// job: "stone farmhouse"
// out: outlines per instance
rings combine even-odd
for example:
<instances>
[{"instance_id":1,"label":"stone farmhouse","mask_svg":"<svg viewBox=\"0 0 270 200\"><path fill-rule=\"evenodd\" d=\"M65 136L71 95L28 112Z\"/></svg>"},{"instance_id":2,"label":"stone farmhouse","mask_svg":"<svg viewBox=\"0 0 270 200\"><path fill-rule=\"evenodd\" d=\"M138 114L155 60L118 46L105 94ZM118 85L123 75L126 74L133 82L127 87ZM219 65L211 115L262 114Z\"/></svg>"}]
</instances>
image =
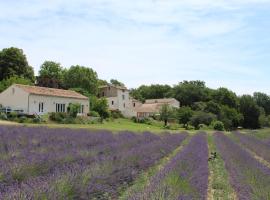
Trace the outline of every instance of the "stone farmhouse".
<instances>
[{"instance_id":1,"label":"stone farmhouse","mask_svg":"<svg viewBox=\"0 0 270 200\"><path fill-rule=\"evenodd\" d=\"M79 103L81 106L78 114L86 116L89 111L89 101L88 97L82 95L74 91L69 90L57 89L42 87L23 85L18 84L14 84L8 88L0 94L0 103L3 107L11 109L11 110L20 112L31 115L40 115L45 114L51 112L67 112L70 103Z\"/></svg>"},{"instance_id":2,"label":"stone farmhouse","mask_svg":"<svg viewBox=\"0 0 270 200\"><path fill-rule=\"evenodd\" d=\"M181 107L180 106L180 102L173 98L159 99L150 99L146 100L144 104L138 100L135 99L131 97L130 98L129 91L126 87L108 84L103 86L99 87L99 97L104 97L106 98L108 102L109 108L111 111L117 110L121 112L125 117L133 117L142 118L149 117L155 115L159 113L162 106L162 105L167 104L172 107L177 108Z\"/></svg>"}]
</instances>

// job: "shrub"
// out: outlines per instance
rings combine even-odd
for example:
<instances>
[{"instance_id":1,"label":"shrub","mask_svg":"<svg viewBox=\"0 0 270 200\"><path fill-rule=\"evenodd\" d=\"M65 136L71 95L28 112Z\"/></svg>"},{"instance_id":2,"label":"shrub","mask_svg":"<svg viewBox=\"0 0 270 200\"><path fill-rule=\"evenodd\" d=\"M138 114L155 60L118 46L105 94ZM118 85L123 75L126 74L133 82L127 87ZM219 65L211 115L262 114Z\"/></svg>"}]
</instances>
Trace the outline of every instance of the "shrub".
<instances>
[{"instance_id":1,"label":"shrub","mask_svg":"<svg viewBox=\"0 0 270 200\"><path fill-rule=\"evenodd\" d=\"M99 113L95 111L91 111L86 115L93 117L100 117Z\"/></svg>"},{"instance_id":2,"label":"shrub","mask_svg":"<svg viewBox=\"0 0 270 200\"><path fill-rule=\"evenodd\" d=\"M0 113L0 120L8 120L8 118L6 114L4 113Z\"/></svg>"},{"instance_id":3,"label":"shrub","mask_svg":"<svg viewBox=\"0 0 270 200\"><path fill-rule=\"evenodd\" d=\"M68 109L68 113L71 117L76 118L80 108L80 104L76 103L71 103L70 105L69 103Z\"/></svg>"},{"instance_id":4,"label":"shrub","mask_svg":"<svg viewBox=\"0 0 270 200\"><path fill-rule=\"evenodd\" d=\"M191 120L191 124L196 128L194 129L198 129L200 128L199 126L200 124L204 124L208 126L210 125L212 121L216 119L216 116L214 114L202 112L203 111L198 111L200 112L195 112L197 113L193 116L192 116Z\"/></svg>"},{"instance_id":5,"label":"shrub","mask_svg":"<svg viewBox=\"0 0 270 200\"><path fill-rule=\"evenodd\" d=\"M22 116L20 117L19 117L17 121L20 123L24 123L27 122L28 119L26 118L28 117Z\"/></svg>"},{"instance_id":6,"label":"shrub","mask_svg":"<svg viewBox=\"0 0 270 200\"><path fill-rule=\"evenodd\" d=\"M57 113L54 112L49 114L49 118L50 120L62 123L66 121L66 119L70 116L66 113L59 112Z\"/></svg>"},{"instance_id":7,"label":"shrub","mask_svg":"<svg viewBox=\"0 0 270 200\"><path fill-rule=\"evenodd\" d=\"M13 119L11 120L15 120L18 116L19 115L15 112L12 112L8 114L8 118Z\"/></svg>"},{"instance_id":8,"label":"shrub","mask_svg":"<svg viewBox=\"0 0 270 200\"><path fill-rule=\"evenodd\" d=\"M225 130L223 122L219 121L213 121L211 125L212 126L214 130L220 131L224 131Z\"/></svg>"},{"instance_id":9,"label":"shrub","mask_svg":"<svg viewBox=\"0 0 270 200\"><path fill-rule=\"evenodd\" d=\"M115 119L122 118L124 118L123 114L120 112L122 111L116 110L112 111L111 112L111 117Z\"/></svg>"}]
</instances>

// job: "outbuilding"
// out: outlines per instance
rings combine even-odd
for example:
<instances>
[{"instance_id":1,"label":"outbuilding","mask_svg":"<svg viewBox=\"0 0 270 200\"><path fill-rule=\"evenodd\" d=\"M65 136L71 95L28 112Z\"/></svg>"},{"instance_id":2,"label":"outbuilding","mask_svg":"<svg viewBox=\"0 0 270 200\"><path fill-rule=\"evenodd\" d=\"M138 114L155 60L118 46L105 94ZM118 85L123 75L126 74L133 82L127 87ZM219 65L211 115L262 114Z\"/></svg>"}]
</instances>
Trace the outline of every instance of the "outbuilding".
<instances>
[{"instance_id":1,"label":"outbuilding","mask_svg":"<svg viewBox=\"0 0 270 200\"><path fill-rule=\"evenodd\" d=\"M13 111L19 111L30 115L34 115L36 114L40 115L52 112L67 112L69 104L76 103L80 104L79 115L86 115L89 111L89 101L88 97L81 95L81 94L71 90L56 89L54 88L41 87L25 85L18 84L14 84L8 88L0 94L0 104L5 108L7 108Z\"/></svg>"}]
</instances>

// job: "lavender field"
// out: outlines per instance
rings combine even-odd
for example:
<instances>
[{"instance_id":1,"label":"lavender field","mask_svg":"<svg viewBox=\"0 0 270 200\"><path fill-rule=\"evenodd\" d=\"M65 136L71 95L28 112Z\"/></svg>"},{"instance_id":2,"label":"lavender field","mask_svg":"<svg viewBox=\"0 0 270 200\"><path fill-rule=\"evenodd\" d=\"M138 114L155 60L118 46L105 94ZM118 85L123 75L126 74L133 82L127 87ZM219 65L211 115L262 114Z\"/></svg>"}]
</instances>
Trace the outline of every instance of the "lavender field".
<instances>
[{"instance_id":1,"label":"lavender field","mask_svg":"<svg viewBox=\"0 0 270 200\"><path fill-rule=\"evenodd\" d=\"M263 158L268 162L270 147L263 141L251 136L238 133L229 134L217 133L213 134L205 133L190 134L186 133L162 133L156 134L148 132L140 133L126 132L114 133L107 131L91 131L84 129L59 129L24 127L0 126L0 200L71 199L99 199L156 200L193 199L197 200L212 199L270 199L270 169L252 156L255 154ZM228 187L233 188L230 197L226 191Z\"/></svg>"}]
</instances>

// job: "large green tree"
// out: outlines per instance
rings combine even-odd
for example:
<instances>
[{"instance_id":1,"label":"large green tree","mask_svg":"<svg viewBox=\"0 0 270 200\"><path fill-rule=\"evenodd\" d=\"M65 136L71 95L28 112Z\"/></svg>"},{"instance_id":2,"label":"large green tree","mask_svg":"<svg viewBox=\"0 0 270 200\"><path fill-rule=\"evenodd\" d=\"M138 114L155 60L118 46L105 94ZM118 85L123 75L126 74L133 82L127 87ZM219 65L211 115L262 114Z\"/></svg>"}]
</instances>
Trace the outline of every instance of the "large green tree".
<instances>
[{"instance_id":1,"label":"large green tree","mask_svg":"<svg viewBox=\"0 0 270 200\"><path fill-rule=\"evenodd\" d=\"M121 82L116 79L111 79L110 82L112 85L119 86L125 86L125 84Z\"/></svg>"},{"instance_id":2,"label":"large green tree","mask_svg":"<svg viewBox=\"0 0 270 200\"><path fill-rule=\"evenodd\" d=\"M260 127L259 119L260 115L260 109L258 105L256 103L252 96L248 95L243 95L240 99L240 111L243 115L244 118L243 125L244 128L248 128L255 129Z\"/></svg>"},{"instance_id":3,"label":"large green tree","mask_svg":"<svg viewBox=\"0 0 270 200\"><path fill-rule=\"evenodd\" d=\"M210 89L206 87L204 82L202 81L183 81L173 87L172 92L172 96L176 98L179 102L180 100L181 105L187 106L191 106L196 102L204 102L208 100L209 99L209 95L211 91Z\"/></svg>"},{"instance_id":4,"label":"large green tree","mask_svg":"<svg viewBox=\"0 0 270 200\"><path fill-rule=\"evenodd\" d=\"M167 85L155 84L153 84L149 86L145 85L143 85L136 89L131 90L131 96L132 96L136 99L143 101L146 99L155 99L171 97L169 93L170 93L171 89L171 86Z\"/></svg>"},{"instance_id":5,"label":"large green tree","mask_svg":"<svg viewBox=\"0 0 270 200\"><path fill-rule=\"evenodd\" d=\"M92 69L87 67L77 65L75 66L71 66L64 74L64 86L67 88L81 88L88 92L89 94L93 94L93 95L97 94L98 86L98 77L96 72Z\"/></svg>"},{"instance_id":6,"label":"large green tree","mask_svg":"<svg viewBox=\"0 0 270 200\"><path fill-rule=\"evenodd\" d=\"M165 105L162 105L160 112L160 119L164 121L164 126L167 126L168 122L168 121L173 115L173 109L167 104L163 104Z\"/></svg>"},{"instance_id":7,"label":"large green tree","mask_svg":"<svg viewBox=\"0 0 270 200\"><path fill-rule=\"evenodd\" d=\"M253 96L255 101L257 104L259 106L263 108L264 108L265 113L266 115L270 115L270 98L267 94L259 92L255 92Z\"/></svg>"},{"instance_id":8,"label":"large green tree","mask_svg":"<svg viewBox=\"0 0 270 200\"><path fill-rule=\"evenodd\" d=\"M26 57L22 49L20 49L13 47L9 47L11 48L6 48L1 51L0 52L0 81L4 80L14 76L21 77L27 79L29 79L32 83L35 80L33 68L29 65Z\"/></svg>"},{"instance_id":9,"label":"large green tree","mask_svg":"<svg viewBox=\"0 0 270 200\"><path fill-rule=\"evenodd\" d=\"M237 108L239 104L237 95L233 92L229 90L226 88L220 88L218 89L213 91L212 96L213 100L218 103L222 105L226 105L233 108Z\"/></svg>"},{"instance_id":10,"label":"large green tree","mask_svg":"<svg viewBox=\"0 0 270 200\"><path fill-rule=\"evenodd\" d=\"M110 116L110 115L108 103L106 98L102 98L98 99L95 99L95 101L96 102L92 103L91 107L91 111L95 111L95 112L99 113L101 120L101 122L104 122L102 121Z\"/></svg>"},{"instance_id":11,"label":"large green tree","mask_svg":"<svg viewBox=\"0 0 270 200\"><path fill-rule=\"evenodd\" d=\"M6 89L13 84L18 84L29 85L33 85L33 83L28 79L27 79L20 77L16 76L12 76L12 77L5 79L0 82L0 93Z\"/></svg>"},{"instance_id":12,"label":"large green tree","mask_svg":"<svg viewBox=\"0 0 270 200\"><path fill-rule=\"evenodd\" d=\"M226 105L224 105L221 107L221 111L219 116L219 120L223 122L224 125L226 130L233 130L235 129L242 124L243 120L243 115L240 113L234 108L232 108Z\"/></svg>"},{"instance_id":13,"label":"large green tree","mask_svg":"<svg viewBox=\"0 0 270 200\"><path fill-rule=\"evenodd\" d=\"M37 85L39 86L55 88L62 88L63 86L63 80L64 70L61 65L61 64L56 62L50 61L45 61L41 66L40 70L39 71L39 75L37 78Z\"/></svg>"},{"instance_id":14,"label":"large green tree","mask_svg":"<svg viewBox=\"0 0 270 200\"><path fill-rule=\"evenodd\" d=\"M193 115L193 112L191 108L187 106L188 107L182 107L178 109L177 113L177 117L178 121L180 124L184 124L184 126L187 130L188 126L188 123Z\"/></svg>"}]
</instances>

